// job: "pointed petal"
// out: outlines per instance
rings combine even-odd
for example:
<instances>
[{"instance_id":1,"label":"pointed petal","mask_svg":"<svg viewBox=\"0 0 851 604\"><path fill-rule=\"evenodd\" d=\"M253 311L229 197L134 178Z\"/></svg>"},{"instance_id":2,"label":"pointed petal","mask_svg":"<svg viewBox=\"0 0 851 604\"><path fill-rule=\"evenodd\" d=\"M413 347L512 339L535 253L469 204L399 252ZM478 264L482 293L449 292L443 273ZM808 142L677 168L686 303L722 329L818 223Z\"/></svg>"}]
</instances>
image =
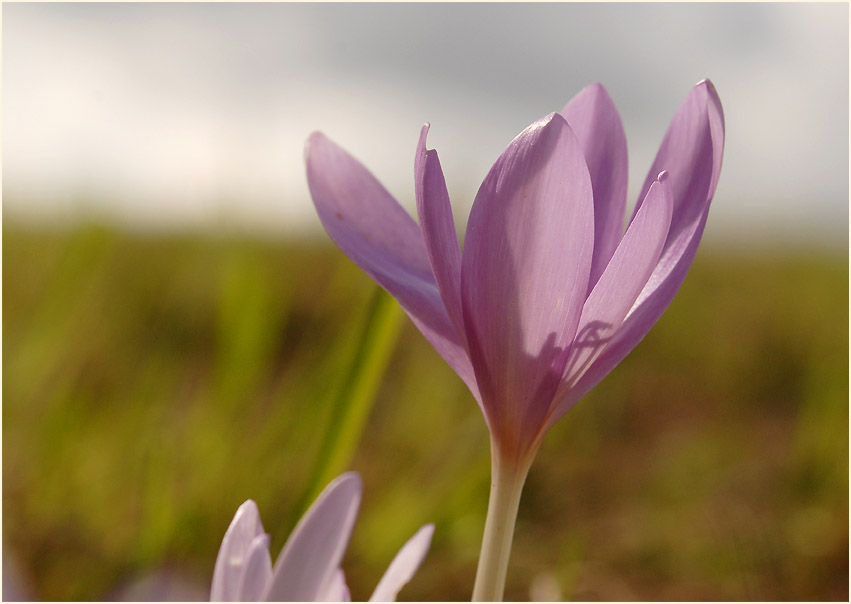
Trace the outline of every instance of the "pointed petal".
<instances>
[{"instance_id":1,"label":"pointed petal","mask_svg":"<svg viewBox=\"0 0 851 604\"><path fill-rule=\"evenodd\" d=\"M606 268L585 303L583 309L564 379L556 396L547 424L547 429L569 410L576 400L570 396L572 387L587 369L605 349L607 343L618 330L631 307L647 282L659 259L670 225L672 215L673 197L668 175L663 172L651 187L640 210L628 228Z\"/></svg>"},{"instance_id":2,"label":"pointed petal","mask_svg":"<svg viewBox=\"0 0 851 604\"><path fill-rule=\"evenodd\" d=\"M670 124L647 176L633 214L637 213L645 193L661 171L667 171L670 175L674 198L674 212L670 234L666 248L671 246L681 230L693 227L711 200L716 187L721 168L724 140L724 124L723 111L716 91L710 80L703 80L692 89L678 109Z\"/></svg>"},{"instance_id":3,"label":"pointed petal","mask_svg":"<svg viewBox=\"0 0 851 604\"><path fill-rule=\"evenodd\" d=\"M331 576L327 584L321 590L316 601L327 602L335 602L350 601L350 596L345 581L345 574L339 567Z\"/></svg>"},{"instance_id":4,"label":"pointed petal","mask_svg":"<svg viewBox=\"0 0 851 604\"><path fill-rule=\"evenodd\" d=\"M526 442L539 427L562 375L586 293L593 247L593 201L590 178L578 140L560 114L551 114L524 130L497 160L478 192L469 219L462 261L462 301L467 340L492 435L506 445Z\"/></svg>"},{"instance_id":5,"label":"pointed petal","mask_svg":"<svg viewBox=\"0 0 851 604\"><path fill-rule=\"evenodd\" d=\"M263 534L256 537L252 542L245 559L243 575L239 591L240 595L239 601L246 602L259 602L268 586L272 576L272 565L269 550L269 535Z\"/></svg>"},{"instance_id":6,"label":"pointed petal","mask_svg":"<svg viewBox=\"0 0 851 604\"><path fill-rule=\"evenodd\" d=\"M275 564L272 581L263 599L267 601L314 601L339 566L352 532L361 496L361 480L356 473L346 473L334 480L322 493L301 519L283 549Z\"/></svg>"},{"instance_id":7,"label":"pointed petal","mask_svg":"<svg viewBox=\"0 0 851 604\"><path fill-rule=\"evenodd\" d=\"M447 312L434 278L421 231L414 221L390 194L359 162L320 133L314 133L309 137L306 149L307 177L312 197L321 221L328 235L349 258L399 301L403 308L426 338L479 398L474 375L463 343Z\"/></svg>"},{"instance_id":8,"label":"pointed petal","mask_svg":"<svg viewBox=\"0 0 851 604\"><path fill-rule=\"evenodd\" d=\"M395 602L398 593L412 578L420 566L428 551L434 531L434 525L430 524L424 526L411 538L404 544L392 561L376 588L370 599L371 602Z\"/></svg>"},{"instance_id":9,"label":"pointed petal","mask_svg":"<svg viewBox=\"0 0 851 604\"><path fill-rule=\"evenodd\" d=\"M418 215L430 263L442 298L450 318L458 333L463 338L464 331L461 308L461 254L449 197L439 159L436 150L426 150L426 139L429 128L428 123L422 127L415 163L415 181Z\"/></svg>"},{"instance_id":10,"label":"pointed petal","mask_svg":"<svg viewBox=\"0 0 851 604\"><path fill-rule=\"evenodd\" d=\"M580 141L591 178L594 197L594 249L589 286L589 291L593 288L612 256L620 240L625 216L628 169L628 162L626 138L619 114L606 89L598 82L585 88L564 107L562 114Z\"/></svg>"},{"instance_id":11,"label":"pointed petal","mask_svg":"<svg viewBox=\"0 0 851 604\"><path fill-rule=\"evenodd\" d=\"M673 197L673 214L670 229L659 261L624 322L607 347L576 385L571 396L577 399L586 393L617 365L641 340L664 312L684 280L698 247L721 170L724 140L724 119L720 100L711 82L704 80L693 88L673 118L653 165L651 172L665 166L670 175Z\"/></svg>"},{"instance_id":12,"label":"pointed petal","mask_svg":"<svg viewBox=\"0 0 851 604\"><path fill-rule=\"evenodd\" d=\"M247 499L238 509L225 534L216 560L211 589L211 601L239 601L245 561L254 539L264 533L258 509L255 502Z\"/></svg>"}]
</instances>

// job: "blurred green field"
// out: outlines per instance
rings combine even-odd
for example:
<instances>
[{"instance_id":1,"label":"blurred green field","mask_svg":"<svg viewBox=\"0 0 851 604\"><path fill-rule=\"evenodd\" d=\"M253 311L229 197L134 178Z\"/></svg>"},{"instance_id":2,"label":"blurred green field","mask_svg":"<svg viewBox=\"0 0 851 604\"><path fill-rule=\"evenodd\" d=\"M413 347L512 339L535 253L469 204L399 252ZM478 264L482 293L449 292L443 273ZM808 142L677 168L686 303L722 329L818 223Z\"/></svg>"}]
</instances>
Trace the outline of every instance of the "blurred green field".
<instances>
[{"instance_id":1,"label":"blurred green field","mask_svg":"<svg viewBox=\"0 0 851 604\"><path fill-rule=\"evenodd\" d=\"M432 548L422 568L400 597L409 600L469 600L490 485L485 423L466 388L386 295L326 240L300 244L193 235L140 236L98 227L34 231L7 225L3 229L3 560L12 557L33 597L53 600L108 599L120 585L153 569L170 569L208 586L221 537L240 502L256 499L276 555L324 472L353 468L365 478L362 511L344 565L354 598L366 599L399 546L424 522L437 524ZM521 504L506 593L509 600L525 600L558 587L561 598L588 600L848 600L848 259L841 255L740 255L703 249L675 302L642 344L550 433L531 472ZM329 435L352 450L329 448Z\"/></svg>"}]
</instances>

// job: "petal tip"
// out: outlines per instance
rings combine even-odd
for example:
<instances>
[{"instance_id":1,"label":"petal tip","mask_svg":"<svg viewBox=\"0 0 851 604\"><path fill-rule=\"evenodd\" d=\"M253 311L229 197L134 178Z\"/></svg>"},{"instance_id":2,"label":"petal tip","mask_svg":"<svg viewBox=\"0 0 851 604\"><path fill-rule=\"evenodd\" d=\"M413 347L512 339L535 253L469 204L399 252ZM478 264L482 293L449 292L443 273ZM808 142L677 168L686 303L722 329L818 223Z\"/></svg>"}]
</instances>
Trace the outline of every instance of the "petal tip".
<instances>
[{"instance_id":1,"label":"petal tip","mask_svg":"<svg viewBox=\"0 0 851 604\"><path fill-rule=\"evenodd\" d=\"M337 486L346 485L350 488L357 490L359 493L362 489L362 480L360 476L357 472L351 471L350 472L346 472L337 477L332 483Z\"/></svg>"},{"instance_id":2,"label":"petal tip","mask_svg":"<svg viewBox=\"0 0 851 604\"><path fill-rule=\"evenodd\" d=\"M308 161L314 147L320 145L328 139L322 133L318 131L313 131L308 137L305 143L304 152L304 157L305 161Z\"/></svg>"},{"instance_id":3,"label":"petal tip","mask_svg":"<svg viewBox=\"0 0 851 604\"><path fill-rule=\"evenodd\" d=\"M307 140L307 144L317 143L322 142L326 138L324 134L319 131L314 131L308 136Z\"/></svg>"},{"instance_id":4,"label":"petal tip","mask_svg":"<svg viewBox=\"0 0 851 604\"><path fill-rule=\"evenodd\" d=\"M590 102L592 106L600 104L601 102L614 108L614 104L608 91L602 83L598 82L594 82L584 87L564 108L560 113L568 112L568 108L573 104L577 103L582 104Z\"/></svg>"},{"instance_id":5,"label":"petal tip","mask_svg":"<svg viewBox=\"0 0 851 604\"><path fill-rule=\"evenodd\" d=\"M590 92L594 92L595 94L607 97L611 97L610 96L607 89L602 83L598 82L593 82L586 87L586 90Z\"/></svg>"},{"instance_id":6,"label":"petal tip","mask_svg":"<svg viewBox=\"0 0 851 604\"><path fill-rule=\"evenodd\" d=\"M720 99L716 88L712 82L709 78L704 78L694 86L695 90L699 90L705 94L711 99L719 104L720 104Z\"/></svg>"},{"instance_id":7,"label":"petal tip","mask_svg":"<svg viewBox=\"0 0 851 604\"><path fill-rule=\"evenodd\" d=\"M543 135L543 131L553 127L569 127L564 117L559 112L551 112L528 126L525 130L518 135L512 143L513 144L518 141L530 137L535 137L540 130Z\"/></svg>"},{"instance_id":8,"label":"petal tip","mask_svg":"<svg viewBox=\"0 0 851 604\"><path fill-rule=\"evenodd\" d=\"M418 143L418 149L420 154L425 155L430 151L427 148L427 136L430 129L430 123L426 122L421 128L420 135Z\"/></svg>"},{"instance_id":9,"label":"petal tip","mask_svg":"<svg viewBox=\"0 0 851 604\"><path fill-rule=\"evenodd\" d=\"M236 512L234 520L238 519L242 519L249 516L259 520L260 516L259 509L255 501L251 499L247 499L244 503L240 505Z\"/></svg>"},{"instance_id":10,"label":"petal tip","mask_svg":"<svg viewBox=\"0 0 851 604\"><path fill-rule=\"evenodd\" d=\"M538 122L543 126L547 126L553 124L557 124L569 127L567 120L558 112L551 112Z\"/></svg>"}]
</instances>

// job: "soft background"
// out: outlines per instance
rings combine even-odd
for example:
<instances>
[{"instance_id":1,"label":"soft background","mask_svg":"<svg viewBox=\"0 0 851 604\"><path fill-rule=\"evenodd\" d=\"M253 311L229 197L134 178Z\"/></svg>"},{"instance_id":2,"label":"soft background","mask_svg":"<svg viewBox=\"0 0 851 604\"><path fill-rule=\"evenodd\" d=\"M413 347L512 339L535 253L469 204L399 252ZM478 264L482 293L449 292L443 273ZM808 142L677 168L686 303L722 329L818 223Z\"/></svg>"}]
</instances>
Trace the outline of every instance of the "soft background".
<instances>
[{"instance_id":1,"label":"soft background","mask_svg":"<svg viewBox=\"0 0 851 604\"><path fill-rule=\"evenodd\" d=\"M489 477L486 427L470 394L393 304L329 242L315 215L303 175L302 148L308 133L320 129L361 159L409 209L413 209L413 157L420 125L431 122L430 146L439 150L461 229L483 174L512 137L530 122L562 106L588 82L603 81L621 112L629 143L631 202L675 109L695 82L710 76L724 102L727 130L724 167L701 251L679 295L642 345L548 435L523 495L506 595L510 599L848 599L848 5L717 5L450 5L8 4L3 6L3 596L61 599L205 597L219 542L236 507L249 496L257 500L276 554L306 503L338 471L356 468L366 480L361 516L344 564L355 598L366 598L398 546L425 521L438 525L431 553L402 599L469 599L485 514Z\"/></svg>"}]
</instances>

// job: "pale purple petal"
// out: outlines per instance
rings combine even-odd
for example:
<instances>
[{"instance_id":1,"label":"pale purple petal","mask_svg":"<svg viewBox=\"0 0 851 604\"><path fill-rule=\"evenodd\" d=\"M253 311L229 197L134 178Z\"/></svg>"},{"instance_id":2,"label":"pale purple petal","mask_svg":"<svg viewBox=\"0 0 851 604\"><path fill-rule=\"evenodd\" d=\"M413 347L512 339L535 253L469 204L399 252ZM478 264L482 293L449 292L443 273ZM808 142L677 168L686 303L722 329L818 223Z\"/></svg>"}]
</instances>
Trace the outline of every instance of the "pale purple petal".
<instances>
[{"instance_id":1,"label":"pale purple petal","mask_svg":"<svg viewBox=\"0 0 851 604\"><path fill-rule=\"evenodd\" d=\"M427 123L422 128L415 161L415 186L419 221L434 276L449 316L461 339L465 339L461 306L461 254L449 197L439 159L436 150L426 150L426 140L429 128Z\"/></svg>"},{"instance_id":2,"label":"pale purple petal","mask_svg":"<svg viewBox=\"0 0 851 604\"><path fill-rule=\"evenodd\" d=\"M669 172L674 198L674 213L667 248L676 240L680 231L694 226L712 199L721 169L724 140L724 124L723 111L716 91L710 80L703 80L692 89L678 109L671 122L645 180L632 217L637 213L645 193L661 171Z\"/></svg>"},{"instance_id":3,"label":"pale purple petal","mask_svg":"<svg viewBox=\"0 0 851 604\"><path fill-rule=\"evenodd\" d=\"M316 601L325 602L337 602L350 601L350 594L345 581L345 576L343 570L338 568L331 576L326 585L321 589Z\"/></svg>"},{"instance_id":4,"label":"pale purple petal","mask_svg":"<svg viewBox=\"0 0 851 604\"><path fill-rule=\"evenodd\" d=\"M621 327L603 353L579 381L572 396L580 397L586 393L617 365L638 343L656 322L667 307L684 280L696 252L704 227L721 168L724 140L724 118L719 98L710 81L704 80L693 89L675 114L651 169L651 173L665 169L669 171L674 203L671 225L660 260ZM652 181L648 180L644 190L648 189Z\"/></svg>"},{"instance_id":5,"label":"pale purple petal","mask_svg":"<svg viewBox=\"0 0 851 604\"><path fill-rule=\"evenodd\" d=\"M561 377L586 294L593 250L594 212L591 182L579 142L561 115L553 113L528 127L509 145L484 180L474 202L468 224L462 260L462 300L467 339L490 429L494 437L507 443L527 443L537 431Z\"/></svg>"},{"instance_id":6,"label":"pale purple petal","mask_svg":"<svg viewBox=\"0 0 851 604\"><path fill-rule=\"evenodd\" d=\"M406 286L409 281L423 281L427 284L434 283L424 244L417 224L380 183L354 158L320 133L316 132L309 137L306 150L308 184L321 220L329 235L349 257L365 270Z\"/></svg>"},{"instance_id":7,"label":"pale purple petal","mask_svg":"<svg viewBox=\"0 0 851 604\"><path fill-rule=\"evenodd\" d=\"M361 497L361 480L356 473L346 473L334 480L322 493L299 522L276 561L270 586L263 599L267 601L314 601L339 567L352 531Z\"/></svg>"},{"instance_id":8,"label":"pale purple petal","mask_svg":"<svg viewBox=\"0 0 851 604\"><path fill-rule=\"evenodd\" d=\"M428 551L434 531L434 525L430 524L424 526L411 538L406 542L396 555L380 581L370 599L371 602L394 602L399 592L412 578L420 566Z\"/></svg>"},{"instance_id":9,"label":"pale purple petal","mask_svg":"<svg viewBox=\"0 0 851 604\"><path fill-rule=\"evenodd\" d=\"M628 172L628 162L626 138L619 114L606 89L599 82L586 87L563 108L562 114L580 141L591 178L594 197L594 248L589 285L589 291L593 288L612 256L620 240L624 225Z\"/></svg>"},{"instance_id":10,"label":"pale purple petal","mask_svg":"<svg viewBox=\"0 0 851 604\"><path fill-rule=\"evenodd\" d=\"M210 597L211 601L240 601L241 597L240 593L244 571L245 562L255 538L264 534L259 512L255 502L247 499L238 509L224 536L215 564Z\"/></svg>"},{"instance_id":11,"label":"pale purple petal","mask_svg":"<svg viewBox=\"0 0 851 604\"><path fill-rule=\"evenodd\" d=\"M476 394L475 378L463 343L448 314L435 281L420 228L383 186L356 160L320 133L313 133L308 140L306 154L308 184L320 219L329 236L345 254L381 286L397 299L418 328L437 351Z\"/></svg>"},{"instance_id":12,"label":"pale purple petal","mask_svg":"<svg viewBox=\"0 0 851 604\"><path fill-rule=\"evenodd\" d=\"M658 181L652 185L640 210L628 228L605 270L584 305L576 336L563 380L556 395L544 430L553 425L578 399L572 396L572 387L594 361L605 349L608 342L617 331L657 264L670 226L673 202L671 186L666 173L661 173Z\"/></svg>"},{"instance_id":13,"label":"pale purple petal","mask_svg":"<svg viewBox=\"0 0 851 604\"><path fill-rule=\"evenodd\" d=\"M272 565L269 550L269 535L263 534L256 537L252 542L245 559L243 575L240 588L240 601L247 602L255 602L260 601L266 590L272 577Z\"/></svg>"}]
</instances>

